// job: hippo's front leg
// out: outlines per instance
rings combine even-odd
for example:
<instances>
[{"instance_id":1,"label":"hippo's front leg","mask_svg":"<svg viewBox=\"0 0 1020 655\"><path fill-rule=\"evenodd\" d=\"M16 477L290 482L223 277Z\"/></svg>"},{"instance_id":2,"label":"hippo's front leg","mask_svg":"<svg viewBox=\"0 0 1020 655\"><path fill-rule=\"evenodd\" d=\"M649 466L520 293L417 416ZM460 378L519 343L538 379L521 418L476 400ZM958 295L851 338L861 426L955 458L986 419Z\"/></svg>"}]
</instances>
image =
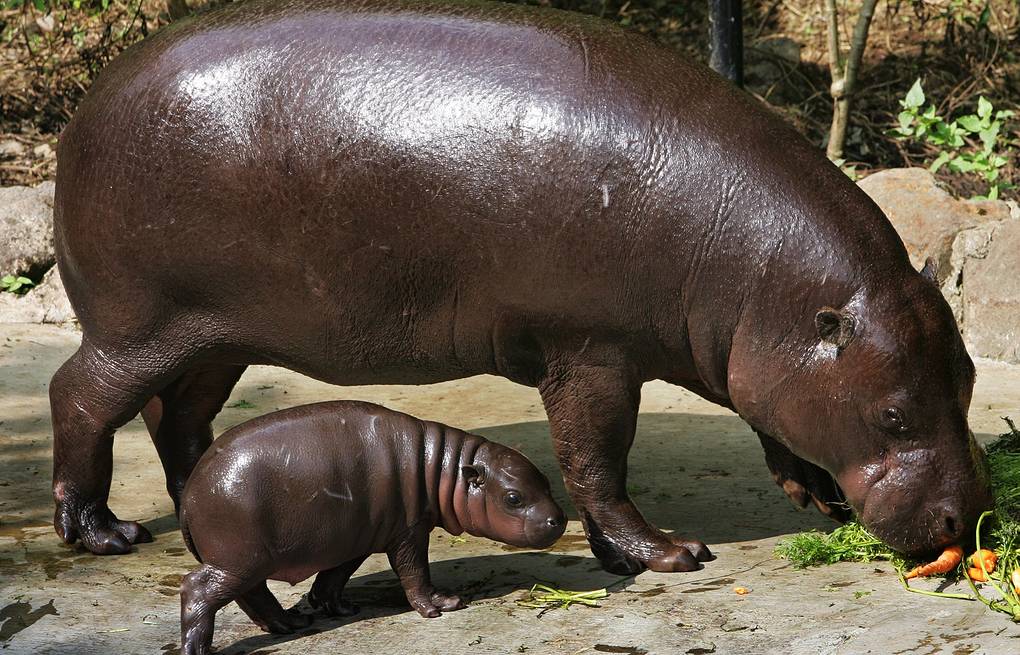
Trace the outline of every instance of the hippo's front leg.
<instances>
[{"instance_id":1,"label":"hippo's front leg","mask_svg":"<svg viewBox=\"0 0 1020 655\"><path fill-rule=\"evenodd\" d=\"M567 489L581 517L592 551L607 571L619 574L634 574L646 568L662 572L698 570L701 562L713 557L704 543L661 532L647 522L630 499L626 490L627 456L634 437L640 394L640 382L621 368L575 364L551 369L539 387L549 420L555 449Z\"/></svg>"},{"instance_id":2,"label":"hippo's front leg","mask_svg":"<svg viewBox=\"0 0 1020 655\"><path fill-rule=\"evenodd\" d=\"M438 593L431 584L428 559L428 547L430 530L422 526L413 526L386 552L391 566L398 576L407 598L412 607L424 617L431 618L440 616L442 612L462 609L466 606L459 597Z\"/></svg>"}]
</instances>

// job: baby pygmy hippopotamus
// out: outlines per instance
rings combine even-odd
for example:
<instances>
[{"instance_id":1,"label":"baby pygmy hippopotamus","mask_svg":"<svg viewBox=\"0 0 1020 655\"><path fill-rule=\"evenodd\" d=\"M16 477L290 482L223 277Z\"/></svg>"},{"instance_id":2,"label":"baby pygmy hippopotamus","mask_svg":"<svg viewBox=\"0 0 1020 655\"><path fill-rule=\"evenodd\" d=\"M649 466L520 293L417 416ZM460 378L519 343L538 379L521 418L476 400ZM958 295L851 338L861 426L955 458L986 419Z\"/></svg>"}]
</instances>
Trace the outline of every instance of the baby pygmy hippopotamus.
<instances>
[{"instance_id":1,"label":"baby pygmy hippopotamus","mask_svg":"<svg viewBox=\"0 0 1020 655\"><path fill-rule=\"evenodd\" d=\"M264 630L286 633L310 624L310 617L285 611L266 586L267 578L295 584L318 572L309 595L310 604L332 615L352 615L358 608L342 599L343 587L369 554L386 552L411 604L422 616L431 617L466 606L458 597L437 592L430 581L427 551L430 533L437 525L455 535L465 532L522 547L547 548L565 532L565 516L551 496L548 479L521 453L473 434L363 402L340 401L306 405L271 413L233 428L217 439L197 464L182 494L180 522L186 544L203 565L182 580L182 652L186 655L206 654L210 650L215 612L233 600Z\"/></svg>"}]
</instances>

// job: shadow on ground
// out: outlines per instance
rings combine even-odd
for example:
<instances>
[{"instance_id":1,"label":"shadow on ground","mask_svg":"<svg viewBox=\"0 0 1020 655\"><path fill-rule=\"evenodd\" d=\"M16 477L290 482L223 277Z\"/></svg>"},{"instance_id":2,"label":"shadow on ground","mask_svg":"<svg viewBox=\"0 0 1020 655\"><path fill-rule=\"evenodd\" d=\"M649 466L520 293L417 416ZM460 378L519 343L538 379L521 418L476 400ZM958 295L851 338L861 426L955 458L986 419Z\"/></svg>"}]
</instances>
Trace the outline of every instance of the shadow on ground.
<instances>
[{"instance_id":1,"label":"shadow on ground","mask_svg":"<svg viewBox=\"0 0 1020 655\"><path fill-rule=\"evenodd\" d=\"M810 513L793 512L780 490L773 485L756 438L738 417L710 415L659 413L640 415L636 442L630 457L628 491L649 520L666 530L677 530L708 542L728 542L752 540L817 526L831 525ZM0 512L0 529L15 530L20 526L37 527L51 520L53 509L50 487L51 450L48 440L35 439L30 442L19 440L5 445L0 477L6 502ZM554 496L573 519L577 518L564 489L552 451L547 422L537 421L481 428L473 431L518 449L531 458L552 479ZM172 515L132 516L114 506L114 512L126 519L142 519L155 536L178 529ZM146 472L145 499L156 501L165 498L161 477L158 467ZM16 417L0 427L5 430L25 424L26 417ZM140 434L120 434L117 439L140 439ZM114 470L114 484L124 482L121 471ZM134 448L147 448L149 444L133 444Z\"/></svg>"}]
</instances>

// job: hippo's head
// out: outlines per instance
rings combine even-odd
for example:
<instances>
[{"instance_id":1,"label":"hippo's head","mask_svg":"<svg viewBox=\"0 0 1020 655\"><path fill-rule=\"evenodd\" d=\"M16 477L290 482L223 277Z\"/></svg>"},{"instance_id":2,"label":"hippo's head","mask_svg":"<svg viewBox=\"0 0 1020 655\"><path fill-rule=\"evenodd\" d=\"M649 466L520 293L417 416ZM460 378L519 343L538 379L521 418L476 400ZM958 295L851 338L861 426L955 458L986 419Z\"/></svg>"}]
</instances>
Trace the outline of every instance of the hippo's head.
<instances>
[{"instance_id":1,"label":"hippo's head","mask_svg":"<svg viewBox=\"0 0 1020 655\"><path fill-rule=\"evenodd\" d=\"M839 308L822 307L803 323L806 345L771 389L769 424L774 436L798 456L831 472L863 524L891 547L911 555L933 551L966 538L981 512L991 506L991 495L984 458L969 429L967 419L976 369L964 348L953 314L934 282L934 270L928 266L920 275L912 271L872 291L862 290Z\"/></svg>"},{"instance_id":2,"label":"hippo's head","mask_svg":"<svg viewBox=\"0 0 1020 655\"><path fill-rule=\"evenodd\" d=\"M515 450L489 442L479 448L473 464L462 467L461 474L467 485L466 520L461 522L469 533L520 547L541 549L551 546L564 532L567 523L563 511L552 498L548 479L524 456Z\"/></svg>"}]
</instances>

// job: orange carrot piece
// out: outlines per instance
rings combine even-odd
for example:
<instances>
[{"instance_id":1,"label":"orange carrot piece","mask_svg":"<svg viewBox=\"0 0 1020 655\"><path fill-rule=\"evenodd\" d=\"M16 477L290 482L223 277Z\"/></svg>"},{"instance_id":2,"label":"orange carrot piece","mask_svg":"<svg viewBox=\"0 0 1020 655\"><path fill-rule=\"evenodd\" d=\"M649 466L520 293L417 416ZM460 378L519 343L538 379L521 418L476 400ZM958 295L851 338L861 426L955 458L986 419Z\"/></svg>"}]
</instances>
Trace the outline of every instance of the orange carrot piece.
<instances>
[{"instance_id":1,"label":"orange carrot piece","mask_svg":"<svg viewBox=\"0 0 1020 655\"><path fill-rule=\"evenodd\" d=\"M970 557L971 566L980 570L987 570L989 572L994 571L997 561L997 554L993 551L986 549L982 549L976 552ZM982 569L982 560L984 563L984 568Z\"/></svg>"},{"instance_id":2,"label":"orange carrot piece","mask_svg":"<svg viewBox=\"0 0 1020 655\"><path fill-rule=\"evenodd\" d=\"M982 582L987 582L988 578L983 570L979 568L970 567L967 572L968 577L975 581Z\"/></svg>"},{"instance_id":3,"label":"orange carrot piece","mask_svg":"<svg viewBox=\"0 0 1020 655\"><path fill-rule=\"evenodd\" d=\"M926 577L939 574L944 574L949 572L959 565L962 560L964 555L962 547L955 545L946 548L939 558L933 562L916 567L905 575L906 580L917 577Z\"/></svg>"}]
</instances>

